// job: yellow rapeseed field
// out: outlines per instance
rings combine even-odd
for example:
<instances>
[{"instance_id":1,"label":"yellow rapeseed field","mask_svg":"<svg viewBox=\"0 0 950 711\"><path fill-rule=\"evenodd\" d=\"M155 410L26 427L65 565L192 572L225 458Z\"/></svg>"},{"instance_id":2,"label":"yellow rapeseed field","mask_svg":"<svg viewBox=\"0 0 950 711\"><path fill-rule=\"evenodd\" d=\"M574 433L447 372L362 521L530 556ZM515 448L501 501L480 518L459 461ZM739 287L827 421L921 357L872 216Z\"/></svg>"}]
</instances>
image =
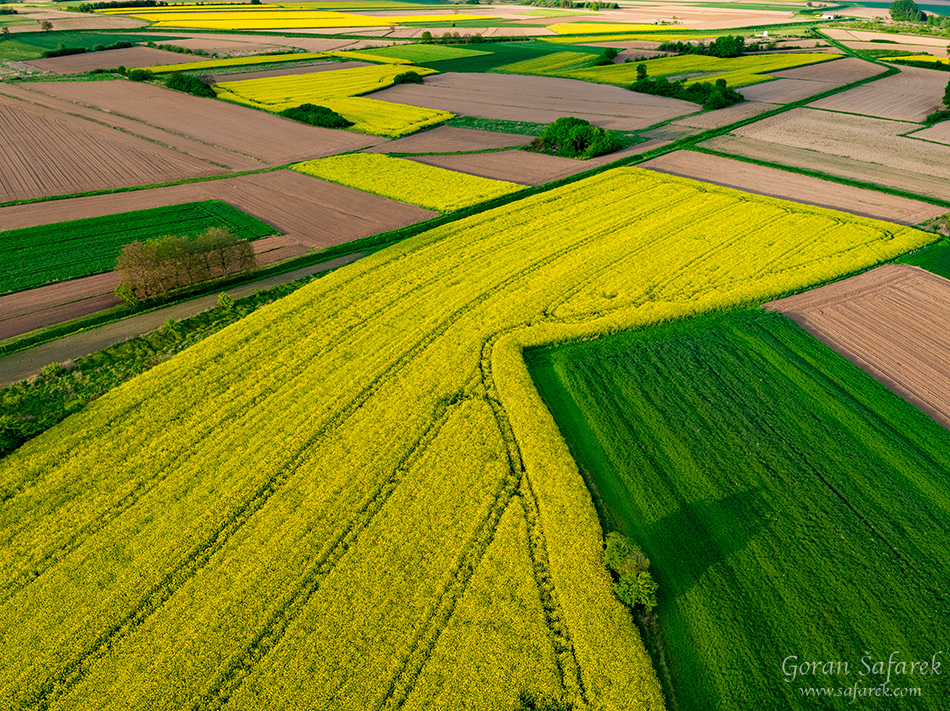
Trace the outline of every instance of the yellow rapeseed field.
<instances>
[{"instance_id":1,"label":"yellow rapeseed field","mask_svg":"<svg viewBox=\"0 0 950 711\"><path fill-rule=\"evenodd\" d=\"M219 98L274 112L308 103L324 106L335 111L354 123L354 129L370 134L397 137L452 118L453 114L439 110L410 106L363 97L359 95L391 86L395 77L402 73L412 71L424 76L438 72L431 69L400 64L352 68L315 73L226 82L212 85Z\"/></svg>"},{"instance_id":2,"label":"yellow rapeseed field","mask_svg":"<svg viewBox=\"0 0 950 711\"><path fill-rule=\"evenodd\" d=\"M939 57L923 54L925 55L911 55L892 57L882 58L883 61L909 61L926 62L942 64L946 64L950 63L950 59L943 57Z\"/></svg>"},{"instance_id":3,"label":"yellow rapeseed field","mask_svg":"<svg viewBox=\"0 0 950 711\"><path fill-rule=\"evenodd\" d=\"M523 362L524 347L612 332L765 300L871 265L934 240L934 234L633 168L620 168L430 230L330 273L106 394L0 462L0 695L6 708L97 709L112 707L163 709L457 709L510 710L520 689L567 697L583 710L634 711L663 708L661 689L631 616L614 597L601 559L602 533L589 493Z\"/></svg>"},{"instance_id":4,"label":"yellow rapeseed field","mask_svg":"<svg viewBox=\"0 0 950 711\"><path fill-rule=\"evenodd\" d=\"M319 178L400 201L443 212L457 210L524 189L522 185L470 175L381 154L355 153L309 161L292 166L294 170Z\"/></svg>"},{"instance_id":5,"label":"yellow rapeseed field","mask_svg":"<svg viewBox=\"0 0 950 711\"><path fill-rule=\"evenodd\" d=\"M288 54L247 56L213 60L140 67L156 74L178 71L187 71L259 64L280 63L294 61L312 60L331 57L331 53L286 53Z\"/></svg>"}]
</instances>

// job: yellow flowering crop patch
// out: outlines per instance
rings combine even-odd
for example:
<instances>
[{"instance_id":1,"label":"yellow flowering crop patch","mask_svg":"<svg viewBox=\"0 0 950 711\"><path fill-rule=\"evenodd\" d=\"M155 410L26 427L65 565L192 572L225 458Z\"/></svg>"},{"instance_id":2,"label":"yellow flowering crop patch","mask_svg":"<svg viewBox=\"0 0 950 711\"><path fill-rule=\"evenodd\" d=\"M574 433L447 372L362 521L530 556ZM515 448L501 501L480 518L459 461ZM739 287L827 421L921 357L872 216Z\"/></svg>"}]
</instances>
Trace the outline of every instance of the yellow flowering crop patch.
<instances>
[{"instance_id":1,"label":"yellow flowering crop patch","mask_svg":"<svg viewBox=\"0 0 950 711\"><path fill-rule=\"evenodd\" d=\"M330 57L330 53L286 53L288 54L247 56L205 61L151 66L141 68L156 74L178 71L185 71L237 66L311 60Z\"/></svg>"},{"instance_id":2,"label":"yellow flowering crop patch","mask_svg":"<svg viewBox=\"0 0 950 711\"><path fill-rule=\"evenodd\" d=\"M213 85L218 97L273 112L277 112L306 103L316 104L332 109L354 123L355 130L375 135L398 137L452 118L454 114L434 109L422 108L368 98L359 95L391 86L396 76L407 71L414 71L421 75L438 73L432 69L403 65L377 65L305 74L226 82Z\"/></svg>"},{"instance_id":3,"label":"yellow flowering crop patch","mask_svg":"<svg viewBox=\"0 0 950 711\"><path fill-rule=\"evenodd\" d=\"M564 695L583 710L660 711L662 691L632 618L615 598L602 559L602 531L585 483L524 364L522 349L761 302L859 270L928 243L937 236L905 227L632 168L620 168L429 230L335 271L259 310L110 392L0 461L0 687L10 708L90 709L116 704L155 711L198 707L240 710L464 708L477 687L479 708L512 709L519 688ZM507 640L494 653L466 638L469 629L490 643L505 627L527 637Z\"/></svg>"},{"instance_id":4,"label":"yellow flowering crop patch","mask_svg":"<svg viewBox=\"0 0 950 711\"><path fill-rule=\"evenodd\" d=\"M357 153L314 160L294 165L293 169L312 176L411 204L442 212L447 212L464 208L523 189L522 185L470 175L381 154Z\"/></svg>"},{"instance_id":5,"label":"yellow flowering crop patch","mask_svg":"<svg viewBox=\"0 0 950 711\"><path fill-rule=\"evenodd\" d=\"M723 77L731 87L750 85L771 79L767 72L783 70L818 62L835 60L836 56L823 54L782 54L778 55L748 55L728 59L699 55L683 55L653 59L638 63L617 64L565 72L559 75L584 80L626 86L637 80L637 66L646 66L649 77L685 75L703 73L690 79L687 84L706 81L711 82Z\"/></svg>"},{"instance_id":6,"label":"yellow flowering crop patch","mask_svg":"<svg viewBox=\"0 0 950 711\"><path fill-rule=\"evenodd\" d=\"M216 8L202 7L182 11L177 8L164 8L156 12L151 8L144 11L128 9L121 12L113 11L109 14L121 14L152 22L154 27L165 27L228 30L253 29L335 28L356 27L376 27L397 24L427 23L440 20L446 16L431 15L380 16L338 12L303 10L275 10L266 5L253 9L234 10L232 6L225 5ZM464 15L465 20L490 20L493 16Z\"/></svg>"},{"instance_id":7,"label":"yellow flowering crop patch","mask_svg":"<svg viewBox=\"0 0 950 711\"><path fill-rule=\"evenodd\" d=\"M950 63L950 59L942 57L938 57L929 55L908 55L906 56L902 56L882 58L883 61L904 61L929 62L941 64L946 64Z\"/></svg>"}]
</instances>

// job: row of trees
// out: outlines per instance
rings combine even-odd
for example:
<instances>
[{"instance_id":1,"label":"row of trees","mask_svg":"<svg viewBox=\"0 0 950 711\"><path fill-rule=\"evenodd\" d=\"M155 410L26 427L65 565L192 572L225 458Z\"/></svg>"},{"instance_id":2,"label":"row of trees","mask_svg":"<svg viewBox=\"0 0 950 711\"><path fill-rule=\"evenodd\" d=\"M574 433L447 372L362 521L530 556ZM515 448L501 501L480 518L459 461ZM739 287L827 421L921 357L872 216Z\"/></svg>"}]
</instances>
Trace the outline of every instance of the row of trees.
<instances>
[{"instance_id":1,"label":"row of trees","mask_svg":"<svg viewBox=\"0 0 950 711\"><path fill-rule=\"evenodd\" d=\"M705 82L696 82L686 86L686 78L672 82L665 77L659 77L655 79L648 78L646 63L641 62L637 67L637 81L628 88L633 91L654 95L670 97L701 104L705 109L712 110L723 108L744 101L742 94L736 90L729 87L723 78L716 79L715 83Z\"/></svg>"},{"instance_id":2,"label":"row of trees","mask_svg":"<svg viewBox=\"0 0 950 711\"><path fill-rule=\"evenodd\" d=\"M176 289L211 279L255 268L256 258L251 243L239 238L227 228L214 227L209 229L194 239L184 236L162 236L142 242L133 242L125 246L117 259L116 267L123 279L115 293L120 299L130 304L147 299L165 296Z\"/></svg>"}]
</instances>

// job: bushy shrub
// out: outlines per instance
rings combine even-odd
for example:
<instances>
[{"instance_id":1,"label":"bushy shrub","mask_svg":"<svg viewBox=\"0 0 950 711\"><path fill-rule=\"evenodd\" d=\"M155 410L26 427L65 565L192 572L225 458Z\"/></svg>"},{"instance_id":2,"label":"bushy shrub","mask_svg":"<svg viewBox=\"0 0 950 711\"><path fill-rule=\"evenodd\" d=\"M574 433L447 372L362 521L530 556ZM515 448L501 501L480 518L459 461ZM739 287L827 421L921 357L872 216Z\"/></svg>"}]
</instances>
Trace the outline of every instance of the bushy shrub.
<instances>
[{"instance_id":1,"label":"bushy shrub","mask_svg":"<svg viewBox=\"0 0 950 711\"><path fill-rule=\"evenodd\" d=\"M337 113L326 107L306 103L298 106L281 111L278 115L297 121L311 125L329 128L344 128L353 125L353 123Z\"/></svg>"},{"instance_id":2,"label":"bushy shrub","mask_svg":"<svg viewBox=\"0 0 950 711\"><path fill-rule=\"evenodd\" d=\"M896 0L889 7L890 16L895 21L922 22L926 20L926 15L919 8L913 0Z\"/></svg>"},{"instance_id":3,"label":"bushy shrub","mask_svg":"<svg viewBox=\"0 0 950 711\"><path fill-rule=\"evenodd\" d=\"M720 109L744 101L743 95L734 89L729 88L725 80L720 78L714 84L707 82L699 82L686 86L686 79L670 82L664 77L653 79L648 79L646 64L642 62L637 68L638 80L630 86L630 90L642 93L680 99L700 104L708 110Z\"/></svg>"},{"instance_id":4,"label":"bushy shrub","mask_svg":"<svg viewBox=\"0 0 950 711\"><path fill-rule=\"evenodd\" d=\"M651 562L630 539L617 532L612 532L607 535L604 553L604 561L608 568L618 575L620 581L613 583L613 590L619 599L631 607L641 605L649 613L657 604L657 585L648 571Z\"/></svg>"},{"instance_id":5,"label":"bushy shrub","mask_svg":"<svg viewBox=\"0 0 950 711\"><path fill-rule=\"evenodd\" d=\"M423 77L413 70L396 75L393 80L394 84L423 84Z\"/></svg>"},{"instance_id":6,"label":"bushy shrub","mask_svg":"<svg viewBox=\"0 0 950 711\"><path fill-rule=\"evenodd\" d=\"M143 69L133 69L126 74L129 80L142 82L141 81L153 80L154 76L151 71Z\"/></svg>"},{"instance_id":7,"label":"bushy shrub","mask_svg":"<svg viewBox=\"0 0 950 711\"><path fill-rule=\"evenodd\" d=\"M586 159L609 153L618 149L621 145L614 135L600 127L592 126L588 121L572 117L562 117L547 126L543 134L534 140L531 145L534 150L558 155L564 157Z\"/></svg>"},{"instance_id":8,"label":"bushy shrub","mask_svg":"<svg viewBox=\"0 0 950 711\"><path fill-rule=\"evenodd\" d=\"M203 97L216 97L215 91L203 81L197 77L177 72L172 72L166 79L166 86L171 89Z\"/></svg>"}]
</instances>

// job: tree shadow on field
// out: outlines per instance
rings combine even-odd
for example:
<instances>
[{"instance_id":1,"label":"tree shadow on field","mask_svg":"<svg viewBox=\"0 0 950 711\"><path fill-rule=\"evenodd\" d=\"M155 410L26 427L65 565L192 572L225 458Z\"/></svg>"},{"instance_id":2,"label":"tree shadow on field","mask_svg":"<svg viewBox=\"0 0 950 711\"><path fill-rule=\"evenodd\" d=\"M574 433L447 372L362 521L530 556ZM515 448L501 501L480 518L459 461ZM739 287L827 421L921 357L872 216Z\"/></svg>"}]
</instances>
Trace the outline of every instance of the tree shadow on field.
<instances>
[{"instance_id":1,"label":"tree shadow on field","mask_svg":"<svg viewBox=\"0 0 950 711\"><path fill-rule=\"evenodd\" d=\"M721 499L685 503L675 511L649 526L646 531L657 564L650 570L655 572L667 595L688 593L711 568L728 563L731 556L746 547L762 527L764 506L760 489L756 488L732 493Z\"/></svg>"}]
</instances>

